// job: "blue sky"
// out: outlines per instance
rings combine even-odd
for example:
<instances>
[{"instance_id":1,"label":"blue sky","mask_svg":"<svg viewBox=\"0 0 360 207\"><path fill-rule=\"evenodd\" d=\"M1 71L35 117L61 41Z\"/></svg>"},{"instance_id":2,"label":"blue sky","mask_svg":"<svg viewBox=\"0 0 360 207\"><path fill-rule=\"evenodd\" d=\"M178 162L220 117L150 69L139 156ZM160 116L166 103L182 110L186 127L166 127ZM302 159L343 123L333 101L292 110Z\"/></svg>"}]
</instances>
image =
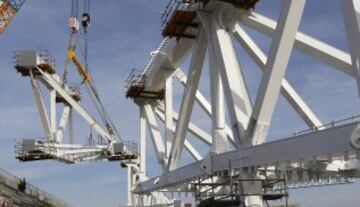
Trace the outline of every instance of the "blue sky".
<instances>
[{"instance_id":1,"label":"blue sky","mask_svg":"<svg viewBox=\"0 0 360 207\"><path fill-rule=\"evenodd\" d=\"M22 177L26 176L30 182L76 206L115 206L126 201L126 171L121 169L117 163L95 163L75 165L66 165L54 162L18 163L14 158L14 139L30 138L43 136L29 81L19 76L12 68L13 51L25 49L49 49L57 61L58 67L61 71L66 53L68 36L67 23L70 9L69 1L49 0L28 0L4 34L0 36L0 154L0 167ZM132 67L142 69L148 60L150 52L156 48L161 40L160 31L160 14L167 2L166 0L111 0L97 1L93 0L91 10L92 20L89 37L90 47L89 64L104 103L122 136L126 139L135 139L139 136L138 117L138 109L132 102L124 97L124 81ZM359 113L359 100L357 96L355 81L341 73L297 52L293 52L287 75L288 79L325 123L354 115ZM344 50L348 51L342 18L338 0L308 0L300 30ZM357 206L355 199L360 186L356 184L343 186L292 191L291 200L309 207L322 206ZM305 128L304 124L283 98L280 98L274 116L270 134L273 139L287 136L296 130ZM240 61L244 69L253 98L255 98L261 75L255 64L237 44L236 47ZM259 3L256 11L276 20L281 0L264 0ZM269 49L270 39L262 35L247 29L266 53ZM208 129L209 123L202 111L196 106L194 110L195 123ZM89 134L89 129L77 116L76 135L83 138ZM200 85L203 93L209 98L208 73L205 69ZM156 162L150 146L148 166ZM176 101L180 102L181 88L176 86ZM151 176L157 174L157 168L152 168ZM201 148L201 144L195 141L195 145ZM200 151L206 153L205 147ZM187 62L183 66L186 71ZM75 72L71 76L78 76ZM91 107L85 102L86 106Z\"/></svg>"}]
</instances>

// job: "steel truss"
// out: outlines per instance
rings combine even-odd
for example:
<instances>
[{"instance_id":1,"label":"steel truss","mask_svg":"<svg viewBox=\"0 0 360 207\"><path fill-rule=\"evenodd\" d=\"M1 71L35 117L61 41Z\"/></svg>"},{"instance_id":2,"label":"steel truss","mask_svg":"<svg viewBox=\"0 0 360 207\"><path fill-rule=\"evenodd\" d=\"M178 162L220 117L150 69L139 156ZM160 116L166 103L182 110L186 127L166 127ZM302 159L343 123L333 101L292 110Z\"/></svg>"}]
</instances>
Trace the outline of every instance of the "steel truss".
<instances>
[{"instance_id":1,"label":"steel truss","mask_svg":"<svg viewBox=\"0 0 360 207\"><path fill-rule=\"evenodd\" d=\"M80 92L78 88L72 87L62 82L60 78L56 73L53 59L47 52L27 51L21 51L16 54L16 61L15 66L16 70L24 76L29 77L40 116L41 122L45 137L41 139L29 139L21 140L16 146L17 158L22 161L28 161L52 159L58 160L67 163L73 163L98 160L136 160L137 156L136 145L131 142L122 142L116 135L112 134L103 126L80 104L81 98ZM75 144L82 140L75 140L73 133L73 112L77 112L99 136L94 138L95 141L91 140L87 140L87 144ZM42 89L49 90L49 110L47 110L43 96ZM68 140L65 140L65 131L69 132ZM57 118L57 112L62 110L60 119Z\"/></svg>"},{"instance_id":2,"label":"steel truss","mask_svg":"<svg viewBox=\"0 0 360 207\"><path fill-rule=\"evenodd\" d=\"M299 26L306 0L284 0L278 21L274 21L251 10L244 10L235 6L229 1L190 1L186 3L202 4L190 7L196 14L196 19L190 24L198 27L189 27L183 34L195 34L195 38L177 37L166 37L157 50L152 52L150 61L139 78L135 81L137 89L155 93L164 91L165 96L160 98L147 98L143 96L131 96L140 109L141 143L140 164L138 173L140 177L139 182L133 184L132 189L133 196L151 195L155 193L163 193L166 197L172 192L196 192L197 183L205 182L212 186L229 182L229 177L237 177L237 191L241 201L247 206L262 206L265 199L264 189L269 187L263 181L286 179L286 186L306 186L328 184L347 183L348 179L359 176L360 140L360 126L357 118L325 126L291 84L284 77L287 69L291 51L295 49L329 66L354 78L359 83L359 74L360 2L356 0L341 1L348 38L351 50L350 55L323 42L298 31ZM271 120L279 95L283 96L311 130L288 138L273 142L266 142ZM255 100L251 100L242 69L233 45L233 40L237 41L251 57L263 72L261 83ZM148 128L157 160L163 171L158 177L146 178L146 132ZM199 105L212 121L212 130L210 134L196 125L191 120L192 111L195 104ZM245 30L245 26L273 38L268 57ZM206 55L208 55L210 76L211 96L210 102L198 89ZM180 110L176 112L173 108L173 80L179 81L184 87ZM210 147L207 156L203 157L186 137L188 132ZM179 165L184 149L196 160L191 164L184 166ZM190 65L187 76L181 69L184 59L191 54ZM128 205L141 205L141 199L132 199ZM165 135L161 134L160 124L157 122L156 115L163 123ZM227 108L230 124L225 121L225 108ZM203 185L199 190L207 190ZM275 184L270 187L277 188ZM217 197L213 195L208 198Z\"/></svg>"}]
</instances>

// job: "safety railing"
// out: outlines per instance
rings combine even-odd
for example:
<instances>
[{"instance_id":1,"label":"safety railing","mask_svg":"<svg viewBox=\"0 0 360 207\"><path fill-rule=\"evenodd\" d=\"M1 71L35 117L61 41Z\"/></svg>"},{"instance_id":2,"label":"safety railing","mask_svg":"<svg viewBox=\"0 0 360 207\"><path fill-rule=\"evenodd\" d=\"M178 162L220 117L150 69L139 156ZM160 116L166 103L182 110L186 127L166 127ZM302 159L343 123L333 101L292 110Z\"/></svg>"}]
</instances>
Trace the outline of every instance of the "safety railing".
<instances>
[{"instance_id":1,"label":"safety railing","mask_svg":"<svg viewBox=\"0 0 360 207\"><path fill-rule=\"evenodd\" d=\"M24 191L24 193L31 197L43 202L44 202L51 205L49 206L66 207L70 207L70 205L64 202L57 198L53 195L42 190L26 182L23 181L26 181L25 180L15 176L6 171L2 169L0 169L0 182L5 185L13 189L18 189L19 185L19 184L24 183L24 185L25 184Z\"/></svg>"},{"instance_id":2,"label":"safety railing","mask_svg":"<svg viewBox=\"0 0 360 207\"><path fill-rule=\"evenodd\" d=\"M130 73L126 80L125 79L126 86L125 84L125 88L129 88L131 86L135 84L139 84L143 83L141 81L142 74L141 72L136 70L136 68L133 68Z\"/></svg>"},{"instance_id":3,"label":"safety railing","mask_svg":"<svg viewBox=\"0 0 360 207\"><path fill-rule=\"evenodd\" d=\"M128 92L131 87L143 87L144 85L145 74L144 74L141 72L136 70L136 68L133 68L130 73L126 80L125 79L125 84L124 89L125 87L125 93L129 93Z\"/></svg>"},{"instance_id":4,"label":"safety railing","mask_svg":"<svg viewBox=\"0 0 360 207\"><path fill-rule=\"evenodd\" d=\"M194 11L202 7L202 1L188 0L169 0L169 2L165 8L164 11L161 16L161 26L164 28L169 20L170 20L175 11L180 10Z\"/></svg>"},{"instance_id":5,"label":"safety railing","mask_svg":"<svg viewBox=\"0 0 360 207\"><path fill-rule=\"evenodd\" d=\"M289 183L285 186L281 184L274 185L274 190L278 190L286 188L289 189L297 189L308 188L321 187L328 186L341 185L352 184L356 182L356 180L355 178L345 177L333 177L335 178L331 178L324 180L314 180L306 182L291 182Z\"/></svg>"},{"instance_id":6,"label":"safety railing","mask_svg":"<svg viewBox=\"0 0 360 207\"><path fill-rule=\"evenodd\" d=\"M40 50L38 54L41 60L41 62L42 62L46 63L54 68L56 68L56 60L50 52L49 50L45 49L41 50Z\"/></svg>"},{"instance_id":7,"label":"safety railing","mask_svg":"<svg viewBox=\"0 0 360 207\"><path fill-rule=\"evenodd\" d=\"M38 152L42 154L45 153L52 154L56 154L56 148L47 146L44 146L50 141L46 138L37 138L39 139L35 139L36 146L36 151L40 151ZM27 153L24 149L24 144L23 146L24 139L22 140L16 140L15 143L15 154L18 156L24 156L30 153L28 151ZM35 153L31 153L33 155L35 155Z\"/></svg>"},{"instance_id":8,"label":"safety railing","mask_svg":"<svg viewBox=\"0 0 360 207\"><path fill-rule=\"evenodd\" d=\"M126 147L126 151L127 155L132 155L136 156L138 155L138 151L137 144L136 142L131 140L132 141L126 141L122 142Z\"/></svg>"},{"instance_id":9,"label":"safety railing","mask_svg":"<svg viewBox=\"0 0 360 207\"><path fill-rule=\"evenodd\" d=\"M314 126L311 128L306 130L300 131L298 131L294 132L294 136L298 136L314 132L326 129L328 129L332 128L346 125L358 122L360 122L360 115L356 115L358 116L353 116L348 118L335 121L333 121L327 124L319 126Z\"/></svg>"}]
</instances>

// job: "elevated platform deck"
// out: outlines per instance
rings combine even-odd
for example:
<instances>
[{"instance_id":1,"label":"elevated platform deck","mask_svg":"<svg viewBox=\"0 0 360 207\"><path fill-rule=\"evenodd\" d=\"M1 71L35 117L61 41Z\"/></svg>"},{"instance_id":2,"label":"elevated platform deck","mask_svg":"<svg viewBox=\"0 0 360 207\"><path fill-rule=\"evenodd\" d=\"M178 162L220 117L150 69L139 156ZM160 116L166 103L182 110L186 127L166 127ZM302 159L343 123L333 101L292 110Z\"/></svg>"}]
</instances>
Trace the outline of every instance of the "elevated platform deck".
<instances>
[{"instance_id":1,"label":"elevated platform deck","mask_svg":"<svg viewBox=\"0 0 360 207\"><path fill-rule=\"evenodd\" d=\"M198 28L198 23L194 23L194 21L196 17L196 12L184 10L176 10L174 12L164 28L162 32L163 37L167 37L186 38L195 39L196 35L191 33L187 33L187 31L189 27L194 28Z\"/></svg>"},{"instance_id":2,"label":"elevated platform deck","mask_svg":"<svg viewBox=\"0 0 360 207\"><path fill-rule=\"evenodd\" d=\"M40 75L40 72L35 68L26 67L18 65L15 65L14 67L17 71L19 73L23 76L30 76L30 70L32 70L34 75ZM37 66L45 72L50 74L54 74L56 73L56 69L54 69L51 65L47 64L41 64Z\"/></svg>"},{"instance_id":3,"label":"elevated platform deck","mask_svg":"<svg viewBox=\"0 0 360 207\"><path fill-rule=\"evenodd\" d=\"M136 155L111 155L113 156L108 156L108 160L111 161L120 161L131 160L135 160L139 157Z\"/></svg>"},{"instance_id":4,"label":"elevated platform deck","mask_svg":"<svg viewBox=\"0 0 360 207\"><path fill-rule=\"evenodd\" d=\"M149 99L159 100L163 100L165 96L165 91L166 90L162 89L158 91L149 91L145 89L145 86L142 79L142 75L137 73L134 68L129 75L126 81L127 85L125 86L126 90L126 98L130 98L134 99L138 98Z\"/></svg>"},{"instance_id":5,"label":"elevated platform deck","mask_svg":"<svg viewBox=\"0 0 360 207\"><path fill-rule=\"evenodd\" d=\"M174 37L178 39L183 38L196 39L196 30L199 26L199 24L196 17L197 17L196 11L200 9L206 8L206 5L212 1L215 1L229 3L240 9L248 10L250 9L254 9L259 0L184 0L178 1L170 2L166 8L162 16L162 20L163 28L162 33L163 37Z\"/></svg>"},{"instance_id":6,"label":"elevated platform deck","mask_svg":"<svg viewBox=\"0 0 360 207\"><path fill-rule=\"evenodd\" d=\"M47 153L42 152L39 152L35 153L29 153L22 155L16 156L16 160L17 159L22 162L36 161L45 160L51 160L58 159L55 156Z\"/></svg>"}]
</instances>

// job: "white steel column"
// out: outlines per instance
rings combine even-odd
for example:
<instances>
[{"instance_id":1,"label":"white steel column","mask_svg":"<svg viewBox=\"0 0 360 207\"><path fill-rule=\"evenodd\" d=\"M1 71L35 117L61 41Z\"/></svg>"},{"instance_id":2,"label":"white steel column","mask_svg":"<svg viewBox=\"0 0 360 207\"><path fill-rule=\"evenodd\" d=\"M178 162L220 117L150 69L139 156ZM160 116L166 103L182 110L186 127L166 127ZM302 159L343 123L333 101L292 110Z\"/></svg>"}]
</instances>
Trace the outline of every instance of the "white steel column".
<instances>
[{"instance_id":1,"label":"white steel column","mask_svg":"<svg viewBox=\"0 0 360 207\"><path fill-rule=\"evenodd\" d=\"M127 165L127 176L128 174L127 185L128 201L128 206L134 207L136 206L135 203L134 194L132 193L134 185L133 170L131 165Z\"/></svg>"},{"instance_id":2,"label":"white steel column","mask_svg":"<svg viewBox=\"0 0 360 207\"><path fill-rule=\"evenodd\" d=\"M196 161L198 161L202 159L202 157L199 152L195 149L191 143L185 138L184 146L185 148ZM165 123L165 115L158 110L157 109L156 114L163 123ZM172 129L171 127L172 133L174 133L176 128L175 125L172 125Z\"/></svg>"},{"instance_id":3,"label":"white steel column","mask_svg":"<svg viewBox=\"0 0 360 207\"><path fill-rule=\"evenodd\" d=\"M213 137L212 152L219 153L227 151L228 146L227 145L227 139L225 129L225 114L224 95L223 86L220 74L219 73L217 63L214 56L212 50L209 50L209 56L210 78L211 93L212 111L212 135Z\"/></svg>"},{"instance_id":4,"label":"white steel column","mask_svg":"<svg viewBox=\"0 0 360 207\"><path fill-rule=\"evenodd\" d=\"M166 156L168 159L170 155L171 145L173 138L174 134L172 129L173 127L173 80L172 76L170 76L166 79L165 84L165 132L165 148Z\"/></svg>"},{"instance_id":5,"label":"white steel column","mask_svg":"<svg viewBox=\"0 0 360 207\"><path fill-rule=\"evenodd\" d=\"M57 125L57 118L56 101L56 90L52 89L50 92L50 123L51 133L53 134L53 138L56 138L51 141L56 141Z\"/></svg>"},{"instance_id":6,"label":"white steel column","mask_svg":"<svg viewBox=\"0 0 360 207\"><path fill-rule=\"evenodd\" d=\"M159 164L160 164L165 171L166 168L166 163L165 149L164 142L161 135L156 119L152 106L149 104L145 104L144 106L146 117L146 118L150 132L151 138L152 138L153 146L155 150Z\"/></svg>"},{"instance_id":7,"label":"white steel column","mask_svg":"<svg viewBox=\"0 0 360 207\"><path fill-rule=\"evenodd\" d=\"M315 126L319 127L323 125L319 119L305 102L290 84L286 79L283 79L281 89L281 93L294 109L302 118L307 125L311 128ZM256 63L262 71L265 69L267 58L263 51L261 49L246 32L247 31L243 30L239 24L236 24L234 30L234 36L248 53Z\"/></svg>"},{"instance_id":8,"label":"white steel column","mask_svg":"<svg viewBox=\"0 0 360 207\"><path fill-rule=\"evenodd\" d=\"M62 143L63 139L63 138L67 124L67 123L69 119L70 110L70 106L66 105L63 110L60 121L59 126L57 131L57 135L56 138L58 143Z\"/></svg>"},{"instance_id":9,"label":"white steel column","mask_svg":"<svg viewBox=\"0 0 360 207\"><path fill-rule=\"evenodd\" d=\"M202 94L199 90L196 93L196 101L200 106L206 113L211 119L212 117L211 105L209 102ZM187 78L183 71L179 68L175 71L175 75L176 77L183 86L186 86L187 80ZM233 134L231 129L225 123L225 128L226 134L228 138L234 146L235 146ZM192 126L191 122L189 128L191 132L191 124Z\"/></svg>"},{"instance_id":10,"label":"white steel column","mask_svg":"<svg viewBox=\"0 0 360 207\"><path fill-rule=\"evenodd\" d=\"M146 129L146 118L144 106L141 106L140 109L140 180L143 181L145 180L146 174Z\"/></svg>"},{"instance_id":11,"label":"white steel column","mask_svg":"<svg viewBox=\"0 0 360 207\"><path fill-rule=\"evenodd\" d=\"M38 70L42 75L43 80L51 87L63 98L76 110L79 114L80 115L100 134L105 137L108 141L113 143L118 141L117 138L109 134L107 130L102 127L82 106L75 100L71 97L67 91L61 86L59 82L55 80L55 78L38 68Z\"/></svg>"},{"instance_id":12,"label":"white steel column","mask_svg":"<svg viewBox=\"0 0 360 207\"><path fill-rule=\"evenodd\" d=\"M74 134L73 119L73 108L71 107L70 106L68 126L69 134L69 142L70 144L74 144Z\"/></svg>"},{"instance_id":13,"label":"white steel column","mask_svg":"<svg viewBox=\"0 0 360 207\"><path fill-rule=\"evenodd\" d=\"M274 35L267 62L257 97L254 107L251 123L252 135L252 144L259 144L263 142L267 135L269 126L275 106L276 105L282 82L287 68L291 53L302 15L305 4L305 0L285 0L283 4L276 31Z\"/></svg>"},{"instance_id":14,"label":"white steel column","mask_svg":"<svg viewBox=\"0 0 360 207\"><path fill-rule=\"evenodd\" d=\"M221 12L217 12L211 15L202 14L200 15L203 25L211 26L208 31L211 38L211 49L214 55L216 63L219 69L224 86L228 109L233 133L237 147L244 143L246 138L245 130L249 121L249 117L252 111L252 106L245 82L241 70L230 36L222 24L221 19Z\"/></svg>"},{"instance_id":15,"label":"white steel column","mask_svg":"<svg viewBox=\"0 0 360 207\"><path fill-rule=\"evenodd\" d=\"M191 122L189 122L188 131L196 137L203 142L208 145L211 145L213 141L212 136L203 130L198 126L194 124ZM164 110L160 107L157 107L156 113L160 119L164 120L164 113L163 115ZM174 110L173 115L173 119L177 124L179 117L179 116Z\"/></svg>"},{"instance_id":16,"label":"white steel column","mask_svg":"<svg viewBox=\"0 0 360 207\"><path fill-rule=\"evenodd\" d=\"M210 118L212 116L211 107L210 103L207 100L202 93L198 90L196 93L196 101L199 105L206 113ZM186 87L187 83L187 77L185 73L183 72L181 68L179 68L174 72L175 76L180 83L185 87Z\"/></svg>"},{"instance_id":17,"label":"white steel column","mask_svg":"<svg viewBox=\"0 0 360 207\"><path fill-rule=\"evenodd\" d=\"M207 38L204 30L202 28L198 35L199 35L197 41L192 58L188 77L189 79L186 87L184 93L181 105L179 121L178 122L173 141L169 158L168 169L173 171L177 166L177 165L182 153L184 145L186 132L187 131L195 99L195 95L197 90L204 61L207 47Z\"/></svg>"},{"instance_id":18,"label":"white steel column","mask_svg":"<svg viewBox=\"0 0 360 207\"><path fill-rule=\"evenodd\" d=\"M34 79L33 75L31 69L31 83L33 91L35 98L36 103L40 116L42 127L44 131L45 135L47 135L52 141L53 139L53 135L51 132L49 119L47 114L40 88L40 86L38 80Z\"/></svg>"},{"instance_id":19,"label":"white steel column","mask_svg":"<svg viewBox=\"0 0 360 207\"><path fill-rule=\"evenodd\" d=\"M346 74L351 76L355 76L351 64L351 58L349 54L319 40L300 32L299 31L296 35L294 46L297 50L328 65ZM259 32L271 37L274 36L275 31L277 24L274 20L270 19L255 12L251 12L251 15L241 15L240 22Z\"/></svg>"},{"instance_id":20,"label":"white steel column","mask_svg":"<svg viewBox=\"0 0 360 207\"><path fill-rule=\"evenodd\" d=\"M358 87L358 92L360 97L360 1L358 0L340 0L341 4L342 4L342 8L345 26L347 34L348 42L349 47L352 61L352 64L353 70L355 74Z\"/></svg>"}]
</instances>

